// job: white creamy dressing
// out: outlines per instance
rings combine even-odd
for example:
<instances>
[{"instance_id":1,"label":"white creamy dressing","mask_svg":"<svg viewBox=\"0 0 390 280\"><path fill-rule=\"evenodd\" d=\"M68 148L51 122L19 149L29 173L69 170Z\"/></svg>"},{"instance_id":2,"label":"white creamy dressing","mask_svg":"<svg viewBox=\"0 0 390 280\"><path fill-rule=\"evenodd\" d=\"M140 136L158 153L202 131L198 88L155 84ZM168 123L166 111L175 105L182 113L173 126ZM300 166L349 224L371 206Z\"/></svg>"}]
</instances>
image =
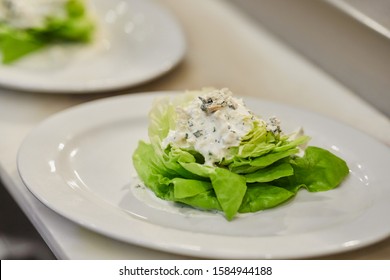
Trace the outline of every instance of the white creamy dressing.
<instances>
[{"instance_id":1,"label":"white creamy dressing","mask_svg":"<svg viewBox=\"0 0 390 280\"><path fill-rule=\"evenodd\" d=\"M68 0L0 0L0 22L5 22L9 25L16 28L24 28L39 27L44 26L45 20L48 16L55 17L66 17L64 6Z\"/></svg>"},{"instance_id":2,"label":"white creamy dressing","mask_svg":"<svg viewBox=\"0 0 390 280\"><path fill-rule=\"evenodd\" d=\"M243 137L253 129L253 121L265 122L253 114L244 104L242 99L232 97L232 92L225 88L220 90L213 90L203 93L197 97L186 107L179 107L176 109L177 115L177 120L176 129L170 131L167 137L163 140L162 145L164 149L170 144L177 147L196 150L204 156L206 165L211 165L220 161L228 155L229 148L239 145Z\"/></svg>"}]
</instances>

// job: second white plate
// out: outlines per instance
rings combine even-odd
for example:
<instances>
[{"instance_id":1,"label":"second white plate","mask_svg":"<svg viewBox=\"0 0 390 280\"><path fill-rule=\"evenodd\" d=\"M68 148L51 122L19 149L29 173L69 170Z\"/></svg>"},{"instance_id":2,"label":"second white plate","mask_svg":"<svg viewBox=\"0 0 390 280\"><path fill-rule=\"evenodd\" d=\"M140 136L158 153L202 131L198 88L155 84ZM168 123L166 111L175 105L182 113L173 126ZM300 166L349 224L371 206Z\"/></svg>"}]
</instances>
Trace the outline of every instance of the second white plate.
<instances>
[{"instance_id":1,"label":"second white plate","mask_svg":"<svg viewBox=\"0 0 390 280\"><path fill-rule=\"evenodd\" d=\"M150 0L130 0L126 1L116 0L92 0L91 5L91 11L95 16L97 24L97 32L96 39L90 44L59 45L53 46L27 56L11 65L0 65L0 85L23 90L51 93L87 93L121 89L146 82L167 72L180 62L185 53L186 47L185 38L180 25L167 9Z\"/></svg>"},{"instance_id":2,"label":"second white plate","mask_svg":"<svg viewBox=\"0 0 390 280\"><path fill-rule=\"evenodd\" d=\"M331 191L316 193L301 191L288 203L276 208L252 214L240 215L229 223L220 213L210 213L183 207L158 199L145 188L138 186L131 158L139 140L147 140L148 112L155 97L166 93L148 94L144 93L110 98L81 105L62 112L46 120L25 139L18 153L18 167L21 176L26 185L36 197L49 207L78 224L108 236L124 241L169 252L207 258L275 258L279 259L311 257L359 248L388 237L390 233L388 219L390 194L389 181L390 152L388 148L360 132L324 117L287 106L246 97L246 102L255 113L264 117L278 116L285 131L292 131L300 126L304 127L306 134L312 137L310 144L328 149L346 160L350 168L350 176L341 186Z\"/></svg>"}]
</instances>

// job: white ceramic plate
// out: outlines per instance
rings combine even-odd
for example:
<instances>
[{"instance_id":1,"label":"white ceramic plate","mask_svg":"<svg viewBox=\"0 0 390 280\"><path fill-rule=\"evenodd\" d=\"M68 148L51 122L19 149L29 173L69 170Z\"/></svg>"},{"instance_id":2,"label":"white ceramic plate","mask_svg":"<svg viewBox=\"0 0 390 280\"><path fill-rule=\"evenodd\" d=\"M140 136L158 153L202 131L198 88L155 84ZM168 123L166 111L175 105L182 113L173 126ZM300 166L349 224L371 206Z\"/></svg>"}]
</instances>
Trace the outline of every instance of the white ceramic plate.
<instances>
[{"instance_id":1,"label":"white ceramic plate","mask_svg":"<svg viewBox=\"0 0 390 280\"><path fill-rule=\"evenodd\" d=\"M285 130L291 132L301 125L312 138L311 144L328 149L346 160L350 168L350 176L339 188L327 192L317 193L299 192L295 198L285 205L258 213L241 215L229 223L220 213L209 213L178 206L156 198L146 189L138 185L131 159L132 154L140 139L147 140L147 114L154 98L168 93L145 93L109 98L73 107L50 118L37 127L23 142L18 155L18 167L21 176L26 185L36 197L49 207L78 224L113 238L151 248L193 256L211 258L293 258L311 257L359 248L388 237L390 233L388 219L390 195L389 180L390 152L388 148L356 130L318 115L278 104L251 98L245 99L255 113L268 117L275 115L279 117Z\"/></svg>"},{"instance_id":2,"label":"white ceramic plate","mask_svg":"<svg viewBox=\"0 0 390 280\"><path fill-rule=\"evenodd\" d=\"M96 92L119 89L140 84L162 75L173 68L184 56L186 47L184 35L179 24L167 9L150 0L90 0L91 6L91 11L95 16L97 23L96 39L90 44L56 45L27 56L11 65L0 65L0 85L23 90L53 93L73 93Z\"/></svg>"}]
</instances>

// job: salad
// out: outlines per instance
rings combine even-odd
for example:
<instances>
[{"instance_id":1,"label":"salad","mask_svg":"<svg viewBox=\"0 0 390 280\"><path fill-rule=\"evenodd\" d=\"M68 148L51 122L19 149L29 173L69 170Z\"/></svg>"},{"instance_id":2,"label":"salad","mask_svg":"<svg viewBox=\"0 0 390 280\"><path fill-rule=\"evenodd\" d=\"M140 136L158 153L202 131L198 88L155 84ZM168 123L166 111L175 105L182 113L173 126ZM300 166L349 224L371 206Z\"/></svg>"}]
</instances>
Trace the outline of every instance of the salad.
<instances>
[{"instance_id":1,"label":"salad","mask_svg":"<svg viewBox=\"0 0 390 280\"><path fill-rule=\"evenodd\" d=\"M323 148L308 145L310 138L301 131L288 134L283 131L279 120L275 117L265 120L259 117L246 107L242 99L235 98L230 90L225 89L203 89L199 91L190 91L172 98L166 97L156 101L151 109L148 130L150 142L140 141L133 155L133 162L139 177L159 198L204 210L217 210L222 212L229 221L239 213L256 212L277 206L291 199L303 188L310 192L326 191L336 188L350 172L345 161Z\"/></svg>"},{"instance_id":2,"label":"salad","mask_svg":"<svg viewBox=\"0 0 390 280\"><path fill-rule=\"evenodd\" d=\"M84 1L80 0L0 0L0 52L3 64L9 64L27 55L55 42L89 42L92 37L94 29L94 23L87 13Z\"/></svg>"}]
</instances>

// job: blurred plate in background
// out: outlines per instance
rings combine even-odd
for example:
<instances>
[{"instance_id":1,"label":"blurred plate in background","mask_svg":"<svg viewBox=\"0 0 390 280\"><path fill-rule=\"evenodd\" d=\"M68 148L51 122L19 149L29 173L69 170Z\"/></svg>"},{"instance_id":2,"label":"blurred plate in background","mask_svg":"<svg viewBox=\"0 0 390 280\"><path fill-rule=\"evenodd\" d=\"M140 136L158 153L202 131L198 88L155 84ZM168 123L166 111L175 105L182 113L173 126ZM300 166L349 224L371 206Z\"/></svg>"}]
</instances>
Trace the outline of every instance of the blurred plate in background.
<instances>
[{"instance_id":1,"label":"blurred plate in background","mask_svg":"<svg viewBox=\"0 0 390 280\"><path fill-rule=\"evenodd\" d=\"M0 65L0 85L21 90L54 93L87 93L121 89L137 85L158 77L169 71L180 62L185 53L186 45L184 35L179 24L168 10L154 2L147 0L113 0L109 1L99 0L89 1L90 5L90 11L96 19L97 25L96 38L91 44L84 44L55 45L27 56L10 65Z\"/></svg>"}]
</instances>

